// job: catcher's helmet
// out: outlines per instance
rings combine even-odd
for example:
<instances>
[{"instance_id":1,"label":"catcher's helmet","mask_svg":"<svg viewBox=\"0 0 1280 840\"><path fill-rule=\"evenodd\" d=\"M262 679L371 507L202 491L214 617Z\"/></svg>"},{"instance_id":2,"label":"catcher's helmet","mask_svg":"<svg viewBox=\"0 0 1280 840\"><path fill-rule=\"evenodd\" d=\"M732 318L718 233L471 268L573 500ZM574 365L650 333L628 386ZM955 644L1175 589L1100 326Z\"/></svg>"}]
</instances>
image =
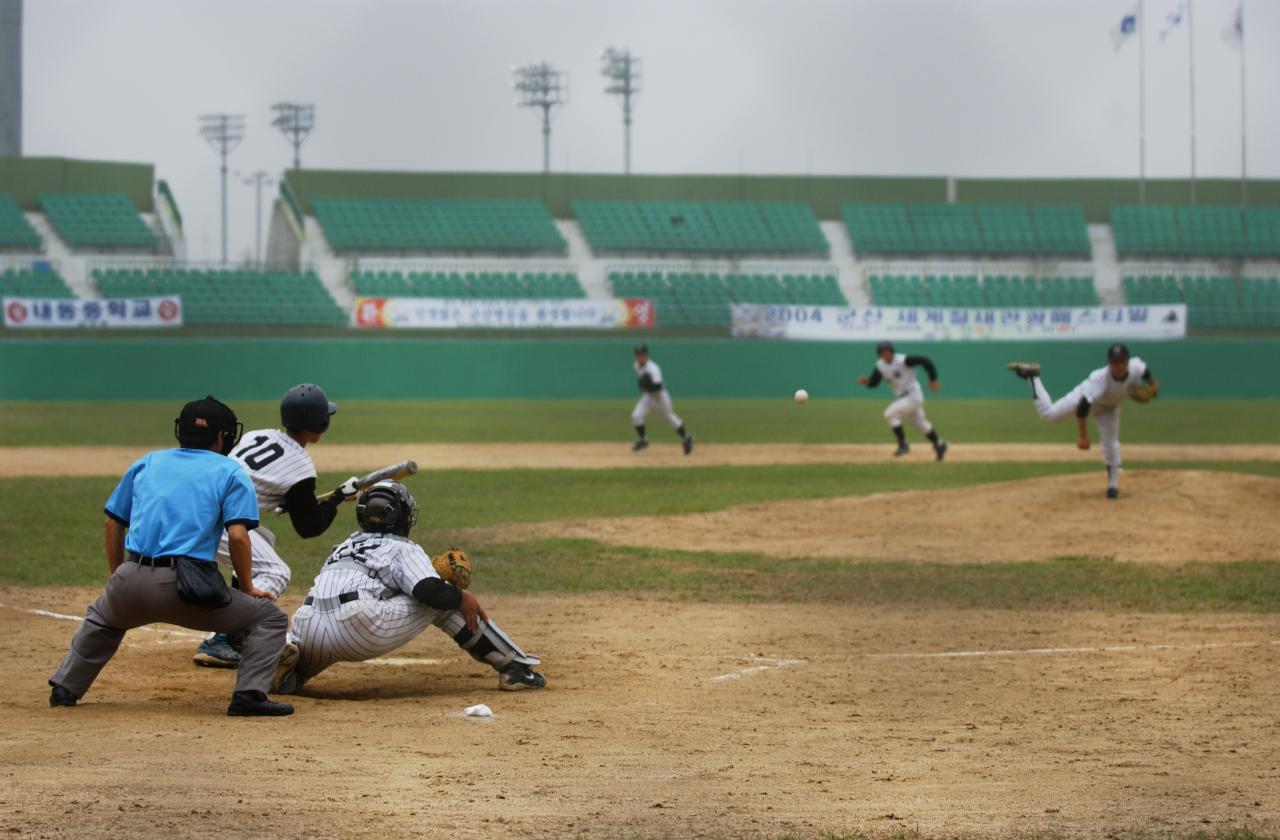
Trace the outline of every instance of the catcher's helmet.
<instances>
[{"instance_id":1,"label":"catcher's helmet","mask_svg":"<svg viewBox=\"0 0 1280 840\"><path fill-rule=\"evenodd\" d=\"M886 350L892 353L895 349L893 343L888 340L881 340L876 346L877 354Z\"/></svg>"},{"instance_id":2,"label":"catcher's helmet","mask_svg":"<svg viewBox=\"0 0 1280 840\"><path fill-rule=\"evenodd\" d=\"M1126 361L1130 359L1130 352L1127 346L1122 343L1116 343L1109 347L1107 353L1107 362L1118 361Z\"/></svg>"},{"instance_id":3,"label":"catcher's helmet","mask_svg":"<svg viewBox=\"0 0 1280 840\"><path fill-rule=\"evenodd\" d=\"M331 417L337 410L337 405L329 400L321 387L314 384L299 384L289 389L281 400L280 409L282 425L287 429L321 433L327 431Z\"/></svg>"},{"instance_id":4,"label":"catcher's helmet","mask_svg":"<svg viewBox=\"0 0 1280 840\"><path fill-rule=\"evenodd\" d=\"M407 537L416 522L419 507L407 489L400 483L390 480L383 480L366 489L358 499L356 509L357 520L361 530L374 533L389 533Z\"/></svg>"},{"instance_id":5,"label":"catcher's helmet","mask_svg":"<svg viewBox=\"0 0 1280 840\"><path fill-rule=\"evenodd\" d=\"M174 423L175 436L182 447L208 449L214 442L219 432L224 432L220 454L227 455L238 441L243 431L243 424L239 422L233 410L212 396L186 403Z\"/></svg>"}]
</instances>

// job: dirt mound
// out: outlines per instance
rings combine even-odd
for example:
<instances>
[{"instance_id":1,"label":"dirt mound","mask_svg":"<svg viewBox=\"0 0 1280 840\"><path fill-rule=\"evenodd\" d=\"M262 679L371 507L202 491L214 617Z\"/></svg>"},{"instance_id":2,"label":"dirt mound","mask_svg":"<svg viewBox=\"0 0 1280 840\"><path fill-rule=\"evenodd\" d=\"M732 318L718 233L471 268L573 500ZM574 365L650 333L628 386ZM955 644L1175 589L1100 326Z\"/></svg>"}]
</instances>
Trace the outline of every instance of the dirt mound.
<instances>
[{"instance_id":1,"label":"dirt mound","mask_svg":"<svg viewBox=\"0 0 1280 840\"><path fill-rule=\"evenodd\" d=\"M658 517L600 518L502 527L497 538L520 538L528 535L588 538L619 545L640 545L699 551L760 553L773 556L904 560L965 563L1047 559L1062 556L1113 557L1121 561L1176 564L1192 561L1225 561L1280 557L1280 480L1239 474L1195 471L1137 471L1124 473L1122 498L1106 500L1102 473L1051 477L936 491L924 490L816 500L788 500L738 506L715 512Z\"/></svg>"}]
</instances>

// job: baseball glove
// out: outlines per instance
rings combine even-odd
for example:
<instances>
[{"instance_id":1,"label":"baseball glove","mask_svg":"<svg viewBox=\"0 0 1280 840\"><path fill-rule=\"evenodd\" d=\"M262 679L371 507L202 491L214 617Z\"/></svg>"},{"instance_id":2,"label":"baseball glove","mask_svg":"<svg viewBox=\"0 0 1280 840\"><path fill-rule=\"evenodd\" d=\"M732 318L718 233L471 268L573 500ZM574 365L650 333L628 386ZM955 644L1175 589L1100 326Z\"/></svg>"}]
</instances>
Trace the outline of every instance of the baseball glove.
<instances>
[{"instance_id":1,"label":"baseball glove","mask_svg":"<svg viewBox=\"0 0 1280 840\"><path fill-rule=\"evenodd\" d=\"M1141 403L1146 403L1155 398L1158 394L1158 386L1153 382L1146 382L1135 388L1130 397L1136 402Z\"/></svg>"},{"instance_id":2,"label":"baseball glove","mask_svg":"<svg viewBox=\"0 0 1280 840\"><path fill-rule=\"evenodd\" d=\"M472 573L472 563L466 552L456 548L450 548L447 552L436 554L431 560L437 573L443 580L453 583L462 589L468 589L471 581Z\"/></svg>"}]
</instances>

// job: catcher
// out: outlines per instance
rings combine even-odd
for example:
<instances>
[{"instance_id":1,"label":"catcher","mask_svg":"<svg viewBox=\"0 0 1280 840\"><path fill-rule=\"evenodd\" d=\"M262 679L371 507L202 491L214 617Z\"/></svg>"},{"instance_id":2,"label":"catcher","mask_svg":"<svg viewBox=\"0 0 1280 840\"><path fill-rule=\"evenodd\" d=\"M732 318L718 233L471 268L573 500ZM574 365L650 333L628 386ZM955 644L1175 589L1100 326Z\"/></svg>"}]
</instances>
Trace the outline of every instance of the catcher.
<instances>
[{"instance_id":1,"label":"catcher","mask_svg":"<svg viewBox=\"0 0 1280 840\"><path fill-rule=\"evenodd\" d=\"M531 669L541 661L521 650L488 616L470 590L471 564L465 553L454 549L433 560L408 536L418 516L418 505L403 484L383 480L365 490L357 500L356 517L361 530L348 537L329 556L293 619L283 663L297 650L296 666L278 674L273 691L283 694L296 693L303 684L337 661L365 661L391 652L418 636L430 625L438 626L472 657L498 671L500 691L544 688L546 677Z\"/></svg>"},{"instance_id":2,"label":"catcher","mask_svg":"<svg viewBox=\"0 0 1280 840\"><path fill-rule=\"evenodd\" d=\"M1158 395L1158 384L1146 363L1140 357L1131 357L1126 345L1117 343L1107 350L1107 365L1094 371L1081 383L1059 400L1053 401L1040 379L1040 364L1016 362L1007 365L1019 377L1029 380L1036 408L1042 420L1057 421L1073 414L1077 418L1079 450L1088 450L1090 446L1086 419L1091 415L1095 418L1108 477L1107 499L1119 498L1120 447L1119 442L1120 408L1126 395L1140 403L1148 402Z\"/></svg>"}]
</instances>

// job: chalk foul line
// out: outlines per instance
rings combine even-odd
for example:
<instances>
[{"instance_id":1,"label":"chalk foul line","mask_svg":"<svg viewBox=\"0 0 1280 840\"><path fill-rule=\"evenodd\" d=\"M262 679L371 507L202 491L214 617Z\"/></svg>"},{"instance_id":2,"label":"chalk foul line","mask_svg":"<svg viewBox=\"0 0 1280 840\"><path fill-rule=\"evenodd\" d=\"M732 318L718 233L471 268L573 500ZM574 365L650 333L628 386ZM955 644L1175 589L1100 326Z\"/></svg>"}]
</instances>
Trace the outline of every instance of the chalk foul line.
<instances>
[{"instance_id":1,"label":"chalk foul line","mask_svg":"<svg viewBox=\"0 0 1280 840\"><path fill-rule=\"evenodd\" d=\"M1193 643L1180 644L1120 645L983 650L955 651L870 653L863 656L868 659L919 659L942 658L1008 657L1013 656L1113 653L1161 651L1187 651L1274 646L1280 646L1280 640L1262 640L1257 641Z\"/></svg>"},{"instance_id":2,"label":"chalk foul line","mask_svg":"<svg viewBox=\"0 0 1280 840\"><path fill-rule=\"evenodd\" d=\"M69 615L45 610L17 607L5 604L0 604L0 608L9 609L37 616L72 621L79 623L83 621L83 616ZM146 632L180 636L196 639L204 639L206 634L196 633L183 630L146 626L142 626L134 629Z\"/></svg>"},{"instance_id":3,"label":"chalk foul line","mask_svg":"<svg viewBox=\"0 0 1280 840\"><path fill-rule=\"evenodd\" d=\"M781 659L769 658L756 655L743 656L744 661L759 663L740 670L712 677L708 680L712 683L726 682L772 669L791 667L796 665L803 664L804 660L796 659Z\"/></svg>"}]
</instances>

